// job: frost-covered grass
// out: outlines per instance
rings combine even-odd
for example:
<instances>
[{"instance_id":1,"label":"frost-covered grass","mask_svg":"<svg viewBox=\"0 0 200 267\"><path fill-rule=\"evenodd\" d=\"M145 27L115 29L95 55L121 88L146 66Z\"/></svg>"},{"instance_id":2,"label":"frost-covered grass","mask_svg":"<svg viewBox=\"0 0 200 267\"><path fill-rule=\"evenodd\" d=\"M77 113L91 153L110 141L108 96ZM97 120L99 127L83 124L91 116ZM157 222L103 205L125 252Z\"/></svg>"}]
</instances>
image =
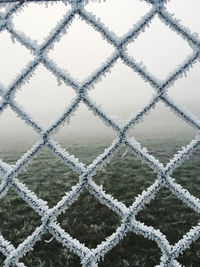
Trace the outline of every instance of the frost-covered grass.
<instances>
[{"instance_id":1,"label":"frost-covered grass","mask_svg":"<svg viewBox=\"0 0 200 267\"><path fill-rule=\"evenodd\" d=\"M120 217L100 203L85 190L76 202L63 214L58 217L59 224L69 233L90 248L94 248L108 236L113 233L120 224ZM154 172L131 153L121 148L106 167L98 172L93 178L97 184L102 184L106 191L122 202L129 206L137 195L153 183L156 177ZM51 208L78 180L78 176L52 155L49 150L44 149L40 154L26 170L17 177L23 182L41 198L47 201ZM162 189L149 205L137 215L137 219L162 231L173 245L193 226L197 225L199 216L174 196L166 189ZM7 195L0 201L0 216L1 220L0 231L6 239L11 241L13 245L17 246L41 224L41 219L24 201L20 199L11 188ZM100 267L153 266L159 263L161 254L155 242L149 241L133 233L129 233L116 247L111 250L99 264ZM29 252L21 261L28 266L63 267L63 266L76 267L81 266L79 258L51 238L51 234L46 234L35 246L33 251ZM197 197L200 197L200 174L199 154L197 153L174 172L173 178ZM76 145L66 146L70 153L73 153L84 162L88 164L105 149L105 145L86 145ZM165 163L180 147L178 142L170 140L165 142L164 149L160 149L160 145L150 140L144 142L152 153ZM200 242L198 241L177 260L186 266L199 266L200 250ZM11 164L19 157L20 153L13 154L4 152L4 159ZM3 266L4 257L0 254L0 266Z\"/></svg>"}]
</instances>

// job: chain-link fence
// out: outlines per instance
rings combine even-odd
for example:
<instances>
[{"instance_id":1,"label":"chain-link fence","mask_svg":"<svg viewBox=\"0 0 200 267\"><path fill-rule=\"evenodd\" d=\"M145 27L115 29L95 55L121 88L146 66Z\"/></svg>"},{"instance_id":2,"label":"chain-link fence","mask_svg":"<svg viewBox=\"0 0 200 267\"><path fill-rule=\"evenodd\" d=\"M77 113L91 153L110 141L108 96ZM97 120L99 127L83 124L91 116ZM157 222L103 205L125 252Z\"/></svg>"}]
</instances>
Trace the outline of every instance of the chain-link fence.
<instances>
[{"instance_id":1,"label":"chain-link fence","mask_svg":"<svg viewBox=\"0 0 200 267\"><path fill-rule=\"evenodd\" d=\"M19 260L30 250L46 231L49 231L56 240L80 257L83 266L98 266L98 260L120 242L126 235L130 231L156 242L162 253L161 261L159 266L181 266L176 259L193 243L200 237L200 224L196 225L180 240L174 245L170 244L165 236L159 231L136 220L134 216L164 187L168 187L174 195L196 212L200 214L200 201L189 193L185 188L175 182L171 176L176 168L182 164L200 145L200 137L198 132L200 128L200 122L192 115L172 101L167 94L167 89L198 60L200 55L200 41L197 36L181 25L167 10L165 6L166 1L158 0L145 0L151 5L151 10L134 25L122 38L118 38L115 34L109 31L100 20L84 8L88 1L80 0L71 0L65 1L71 8L41 45L34 43L24 34L19 33L14 29L12 19L14 14L29 1L1 0L1 5L7 6L6 11L0 13L0 31L7 31L16 41L32 52L34 58L18 76L8 88L0 87L0 94L2 98L0 105L1 112L9 106L18 116L35 130L40 136L40 140L17 161L15 165L9 165L0 159L0 170L2 177L0 188L0 196L6 198L6 194L11 186L23 200L37 213L41 216L42 224L16 248L0 234L0 250L6 257L5 266L25 266ZM118 125L115 121L90 99L88 91L116 62L119 58L155 89L155 94L149 103L122 127ZM72 79L70 75L48 58L48 53L54 42L58 42L61 36L66 33L65 29L69 27L77 14L82 20L92 26L94 30L99 32L105 40L115 48L114 53L96 70L84 82L80 83ZM197 136L165 166L141 147L137 141L127 136L128 131L156 105L158 101L162 101L168 106L179 116L197 130ZM141 32L145 31L146 27L151 26L151 22L156 15L164 23L187 41L194 51L163 83L157 80L143 67L127 54L126 47L129 43L135 40ZM80 103L84 103L97 116L114 130L118 137L112 144L87 167L59 146L51 138L52 133L60 127L74 112ZM21 88L36 68L40 63L57 78L73 88L76 92L76 96L70 105L66 107L65 112L50 126L46 129L42 128L15 100L15 91ZM84 188L85 188L103 204L118 214L121 218L121 224L114 233L94 249L90 249L73 238L58 225L57 220L58 215L65 211L77 199ZM118 201L103 191L102 187L98 186L92 179L96 172L103 167L122 145L126 145L128 149L154 170L157 175L156 181L146 190L141 193L129 207ZM53 208L49 208L44 200L39 198L18 180L17 176L32 160L45 145L52 151L52 153L79 175L79 181ZM31 2L38 2L43 0L34 0Z\"/></svg>"}]
</instances>

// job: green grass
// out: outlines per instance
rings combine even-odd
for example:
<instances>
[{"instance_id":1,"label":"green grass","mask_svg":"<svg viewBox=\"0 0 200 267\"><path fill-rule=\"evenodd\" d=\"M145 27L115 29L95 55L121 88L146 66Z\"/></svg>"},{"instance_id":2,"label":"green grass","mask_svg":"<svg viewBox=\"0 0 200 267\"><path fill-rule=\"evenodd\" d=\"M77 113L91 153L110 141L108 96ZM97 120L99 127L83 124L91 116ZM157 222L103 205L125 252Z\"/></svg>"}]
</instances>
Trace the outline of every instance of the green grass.
<instances>
[{"instance_id":1,"label":"green grass","mask_svg":"<svg viewBox=\"0 0 200 267\"><path fill-rule=\"evenodd\" d=\"M76 238L90 248L94 248L108 236L112 234L120 224L120 217L100 203L85 190L66 212L58 217L58 222L72 237ZM134 201L135 197L154 182L157 176L150 168L128 151L124 157L125 148L121 148L106 167L97 173L93 178L98 185L102 184L106 192L111 194L128 206ZM78 182L78 176L74 173L60 161L54 157L48 149L44 149L27 169L18 176L19 180L23 182L41 198L48 201L50 207L54 206L71 187ZM171 244L176 243L193 226L199 222L199 216L170 193L169 189L163 189L157 195L137 216L138 220L161 230L167 237ZM16 247L41 224L41 219L11 188L7 195L0 201L0 216L1 220L0 231L6 239L11 241ZM128 233L126 237L99 262L99 267L110 267L143 266L152 267L159 263L161 253L155 242L146 239L133 233ZM65 266L74 267L81 266L79 258L51 238L50 234L46 233L34 247L33 251L29 252L20 260L28 266L47 267L61 267ZM199 154L198 152L174 172L173 177L193 194L200 198L200 173ZM103 152L105 145L71 145L66 148L88 165L99 153ZM145 144L150 152L166 163L174 152L175 152L184 144L167 140L164 145L165 149L160 150L159 145L148 139ZM200 242L198 241L189 248L178 260L183 264L190 267L199 266L200 254ZM14 163L21 154L12 152L1 155L8 163ZM0 266L3 266L4 256L0 253Z\"/></svg>"}]
</instances>

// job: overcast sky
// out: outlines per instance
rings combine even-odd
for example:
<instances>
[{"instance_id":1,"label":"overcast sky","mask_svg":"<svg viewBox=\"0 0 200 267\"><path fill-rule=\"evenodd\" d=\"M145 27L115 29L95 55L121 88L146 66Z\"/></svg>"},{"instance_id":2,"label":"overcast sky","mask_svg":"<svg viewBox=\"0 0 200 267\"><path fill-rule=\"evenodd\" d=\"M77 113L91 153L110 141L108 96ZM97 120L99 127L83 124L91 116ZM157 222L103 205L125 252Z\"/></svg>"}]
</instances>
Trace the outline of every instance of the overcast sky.
<instances>
[{"instance_id":1,"label":"overcast sky","mask_svg":"<svg viewBox=\"0 0 200 267\"><path fill-rule=\"evenodd\" d=\"M82 81L96 69L100 66L103 61L112 54L114 48L102 39L101 35L94 30L77 16L66 33L48 54L49 58L53 59L60 67L65 69L77 80ZM138 62L142 62L156 78L163 80L180 64L192 53L191 47L179 36L156 18L155 18L150 26L132 43L127 46L127 52ZM123 122L149 102L154 91L149 84L144 82L134 71L130 69L119 60L111 70L89 93L92 99L98 104L102 104L102 108L111 115L120 117ZM56 78L43 67L39 66L31 80L18 91L15 100L37 120L47 127L51 121L56 119L75 96L74 90L63 84L59 87ZM105 25L119 36L123 36L138 20L150 10L151 6L144 1L134 0L109 0L105 2L88 4L86 9L102 19ZM48 36L49 32L70 7L61 3L51 4L46 9L45 6L31 3L23 9L21 13L14 15L13 19L14 27L39 43L43 43L43 37ZM0 82L6 87L11 83L15 76L33 57L28 51L18 43L13 44L7 32L1 32L0 37L0 63L1 67ZM169 95L179 104L183 105L195 114L200 116L199 106L200 102L200 63L198 62L185 78L179 79L169 91ZM90 135L112 136L112 130L107 127L82 104L71 119L70 124L62 128L59 134L63 136L76 133L77 136ZM135 134L140 135L141 133L149 135L158 130L162 132L170 128L173 133L173 127L177 126L175 131L181 129L189 130L188 126L180 119L175 116L168 108L161 103L144 119L144 124L137 125ZM167 5L169 12L174 13L183 25L190 27L191 31L200 33L200 21L199 16L200 0L172 0ZM32 130L25 127L23 122L18 119L14 113L7 108L0 117L1 137L14 132L18 135L30 134ZM46 99L46 92L49 93Z\"/></svg>"}]
</instances>

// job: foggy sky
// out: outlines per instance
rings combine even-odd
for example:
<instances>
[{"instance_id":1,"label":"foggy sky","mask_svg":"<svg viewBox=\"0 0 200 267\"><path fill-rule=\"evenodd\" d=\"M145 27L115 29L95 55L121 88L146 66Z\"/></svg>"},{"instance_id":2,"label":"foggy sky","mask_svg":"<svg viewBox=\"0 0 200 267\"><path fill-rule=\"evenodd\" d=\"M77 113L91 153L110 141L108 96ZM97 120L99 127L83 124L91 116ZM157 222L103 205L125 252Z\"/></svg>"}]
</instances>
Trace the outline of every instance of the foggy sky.
<instances>
[{"instance_id":1,"label":"foggy sky","mask_svg":"<svg viewBox=\"0 0 200 267\"><path fill-rule=\"evenodd\" d=\"M70 72L73 78L82 81L96 69L100 66L103 61L112 54L114 48L102 39L101 35L93 30L90 26L76 17L67 31L67 34L62 37L59 43L55 43L53 51L48 52L49 58L53 59L59 66ZM135 72L118 60L115 65L102 81L95 85L95 88L89 91L89 96L107 112L112 116L119 116L123 123L139 110L146 105L155 91L149 84L144 82ZM132 43L127 46L127 52L138 62L143 62L149 72L159 79L164 81L168 75L192 53L191 47L179 36L165 25L155 18L150 26ZM28 84L23 85L17 92L15 100L38 121L44 126L47 126L59 116L75 96L74 90L63 83L60 87L55 77L43 66L39 66ZM121 37L152 7L144 1L134 0L108 0L105 2L88 4L86 9L102 19L106 26ZM43 39L56 24L57 20L61 18L69 8L62 3L50 4L47 9L44 5L31 4L20 13L14 16L13 20L16 30L21 31L42 44ZM23 47L17 42L13 45L8 33L3 31L0 35L0 56L1 62L0 81L6 88L11 83L15 76L33 57L27 49ZM136 136L144 135L148 136L153 135L157 132L162 135L166 130L181 134L182 130L192 133L191 127L186 125L181 119L176 117L164 104L160 103L143 120L144 124L139 124L133 132ZM82 104L70 119L70 123L61 128L57 137L63 137L73 135L80 138L84 136L115 136L112 130ZM168 90L169 94L179 105L183 105L196 115L200 116L199 104L200 100L200 66L198 61L186 76L176 81L173 87ZM176 14L177 18L181 20L182 24L191 28L192 32L200 32L200 21L198 12L200 8L200 0L172 0L167 6L169 11ZM0 115L0 137L7 137L14 132L18 136L24 136L35 135L30 127L26 127L24 123L11 111L7 109Z\"/></svg>"}]
</instances>

